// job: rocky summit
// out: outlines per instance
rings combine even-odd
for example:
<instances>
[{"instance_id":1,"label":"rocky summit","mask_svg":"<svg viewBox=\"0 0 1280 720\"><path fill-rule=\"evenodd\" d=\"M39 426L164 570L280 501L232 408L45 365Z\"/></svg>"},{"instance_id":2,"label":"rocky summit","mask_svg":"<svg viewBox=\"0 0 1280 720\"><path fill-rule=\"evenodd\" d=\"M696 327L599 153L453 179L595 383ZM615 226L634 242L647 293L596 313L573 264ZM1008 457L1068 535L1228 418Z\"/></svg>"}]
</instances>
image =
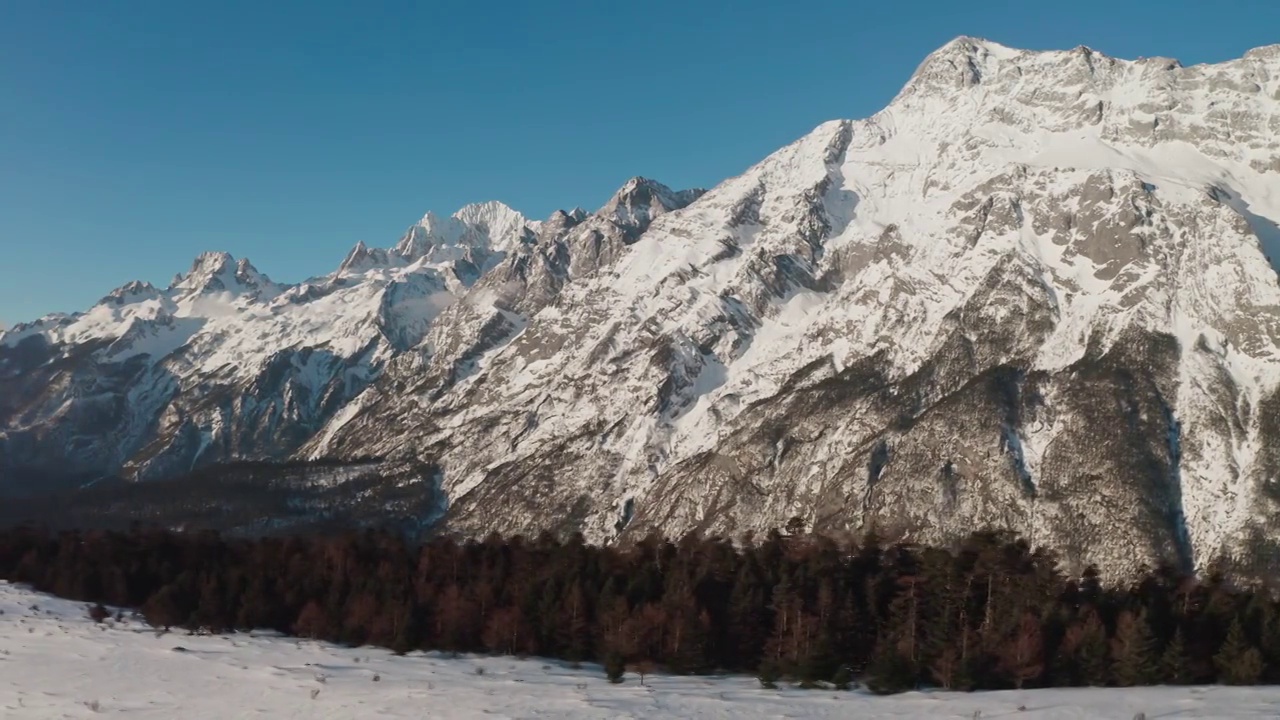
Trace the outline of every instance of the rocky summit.
<instances>
[{"instance_id":1,"label":"rocky summit","mask_svg":"<svg viewBox=\"0 0 1280 720\"><path fill-rule=\"evenodd\" d=\"M390 249L355 247L334 273L296 285L276 284L244 260L207 253L166 289L131 282L81 314L49 317L0 332L0 493L28 498L119 477L122 486L176 478L238 459L324 463L314 482L332 486L369 472L422 500L413 511L424 528L468 535L581 531L593 542L623 541L652 530L736 535L801 521L815 532L866 532L938 543L983 527L1009 529L1056 551L1072 568L1094 563L1113 578L1159 562L1198 570L1223 557L1262 569L1280 560L1280 150L1280 45L1259 48L1232 62L1186 67L1169 58L1115 59L1088 48L1034 53L963 37L930 54L890 106L868 119L829 122L706 193L635 178L594 214L577 209L534 222L498 202L469 206L447 218L429 214Z\"/></svg>"}]
</instances>

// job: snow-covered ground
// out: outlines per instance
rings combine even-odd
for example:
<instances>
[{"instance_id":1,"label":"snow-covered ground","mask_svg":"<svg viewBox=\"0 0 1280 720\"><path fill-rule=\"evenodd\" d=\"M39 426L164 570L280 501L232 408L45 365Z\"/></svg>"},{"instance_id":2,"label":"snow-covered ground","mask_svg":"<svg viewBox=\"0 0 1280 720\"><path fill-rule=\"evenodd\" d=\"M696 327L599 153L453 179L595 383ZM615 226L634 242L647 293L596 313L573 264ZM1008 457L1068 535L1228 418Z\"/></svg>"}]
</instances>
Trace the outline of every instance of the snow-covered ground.
<instances>
[{"instance_id":1,"label":"snow-covered ground","mask_svg":"<svg viewBox=\"0 0 1280 720\"><path fill-rule=\"evenodd\" d=\"M327 718L553 718L564 720L638 718L974 718L1049 718L1131 719L1141 711L1148 718L1275 718L1280 704L1280 688L1154 688L1123 690L1044 690L963 694L936 692L877 697L859 692L763 690L753 678L649 677L644 688L632 674L623 685L609 685L598 668L569 669L559 662L495 657L446 658L432 653L398 657L377 648L347 648L264 635L190 636L180 631L160 636L136 619L97 625L87 618L84 604L60 600L0 581L0 716L6 719L89 718L114 714L140 719Z\"/></svg>"}]
</instances>

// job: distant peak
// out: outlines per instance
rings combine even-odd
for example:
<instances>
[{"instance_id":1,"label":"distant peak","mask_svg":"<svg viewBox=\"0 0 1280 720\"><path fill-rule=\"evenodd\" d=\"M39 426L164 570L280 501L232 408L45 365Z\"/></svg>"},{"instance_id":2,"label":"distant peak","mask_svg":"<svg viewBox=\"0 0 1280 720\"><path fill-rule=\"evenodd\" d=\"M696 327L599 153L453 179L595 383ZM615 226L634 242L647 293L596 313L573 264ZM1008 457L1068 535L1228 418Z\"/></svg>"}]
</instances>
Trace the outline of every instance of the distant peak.
<instances>
[{"instance_id":1,"label":"distant peak","mask_svg":"<svg viewBox=\"0 0 1280 720\"><path fill-rule=\"evenodd\" d=\"M968 36L959 36L928 55L917 69L904 89L902 94L908 94L912 92L971 87L980 83L984 75L992 70L995 63L1016 57L1023 52L985 39Z\"/></svg>"},{"instance_id":2,"label":"distant peak","mask_svg":"<svg viewBox=\"0 0 1280 720\"><path fill-rule=\"evenodd\" d=\"M628 180L614 195L606 207L635 200L646 201L656 199L671 209L679 209L706 191L699 189L676 191L664 184L654 180L640 176L636 176Z\"/></svg>"},{"instance_id":3,"label":"distant peak","mask_svg":"<svg viewBox=\"0 0 1280 720\"><path fill-rule=\"evenodd\" d=\"M202 253L195 259L189 272L175 277L172 288L192 292L219 291L238 292L246 289L259 290L271 284L270 280L256 269L247 258L236 259L227 252L218 251Z\"/></svg>"},{"instance_id":4,"label":"distant peak","mask_svg":"<svg viewBox=\"0 0 1280 720\"><path fill-rule=\"evenodd\" d=\"M981 37L966 35L960 35L949 41L939 48L935 53L946 52L957 50L970 51L991 44L995 44Z\"/></svg>"},{"instance_id":5,"label":"distant peak","mask_svg":"<svg viewBox=\"0 0 1280 720\"><path fill-rule=\"evenodd\" d=\"M349 252L342 262L339 267L339 272L357 269L361 269L369 257L369 250L363 241L358 241L354 247Z\"/></svg>"},{"instance_id":6,"label":"distant peak","mask_svg":"<svg viewBox=\"0 0 1280 720\"><path fill-rule=\"evenodd\" d=\"M619 191L621 193L632 192L641 188L649 188L670 191L670 188L663 184L654 180L640 176L635 176L628 180Z\"/></svg>"},{"instance_id":7,"label":"distant peak","mask_svg":"<svg viewBox=\"0 0 1280 720\"><path fill-rule=\"evenodd\" d=\"M370 269L374 267L383 266L390 264L390 258L386 250L368 247L363 241L358 241L341 263L338 270L339 273L348 272L358 272Z\"/></svg>"},{"instance_id":8,"label":"distant peak","mask_svg":"<svg viewBox=\"0 0 1280 720\"><path fill-rule=\"evenodd\" d=\"M234 262L235 258L227 252L221 251L215 251L211 252L204 252L197 256L193 262L191 272L194 273L203 270L218 270Z\"/></svg>"},{"instance_id":9,"label":"distant peak","mask_svg":"<svg viewBox=\"0 0 1280 720\"><path fill-rule=\"evenodd\" d=\"M550 221L561 218L566 218L571 220L580 221L590 214L580 207L576 207L571 210L567 211L563 209L559 209L554 212L549 220Z\"/></svg>"},{"instance_id":10,"label":"distant peak","mask_svg":"<svg viewBox=\"0 0 1280 720\"><path fill-rule=\"evenodd\" d=\"M637 176L627 181L614 195L599 213L610 218L620 225L630 229L632 233L643 232L653 220L662 215L686 207L706 192L702 189L694 189L675 191L663 184L651 179Z\"/></svg>"},{"instance_id":11,"label":"distant peak","mask_svg":"<svg viewBox=\"0 0 1280 720\"><path fill-rule=\"evenodd\" d=\"M464 206L447 218L428 211L422 219L405 234L392 252L410 261L429 256L445 256L434 251L446 247L469 247L487 250L505 250L530 232L530 223L522 214L499 201L487 201ZM457 253L445 253L450 256Z\"/></svg>"},{"instance_id":12,"label":"distant peak","mask_svg":"<svg viewBox=\"0 0 1280 720\"><path fill-rule=\"evenodd\" d=\"M428 210L417 224L419 227L428 228L436 227L440 226L442 219L440 215L434 211Z\"/></svg>"},{"instance_id":13,"label":"distant peak","mask_svg":"<svg viewBox=\"0 0 1280 720\"><path fill-rule=\"evenodd\" d=\"M195 258L188 272L175 277L172 287L179 289L192 290L199 290L216 285L220 289L223 283L216 278L221 275L233 274L235 259L227 252L203 252Z\"/></svg>"},{"instance_id":14,"label":"distant peak","mask_svg":"<svg viewBox=\"0 0 1280 720\"><path fill-rule=\"evenodd\" d=\"M485 201L487 202L469 204L461 208L453 214L453 218L467 225L522 225L528 221L522 214L503 203L498 201Z\"/></svg>"},{"instance_id":15,"label":"distant peak","mask_svg":"<svg viewBox=\"0 0 1280 720\"><path fill-rule=\"evenodd\" d=\"M454 217L462 217L467 215L482 214L512 214L519 215L520 213L502 202L495 200L491 200L482 202L467 204L454 213Z\"/></svg>"},{"instance_id":16,"label":"distant peak","mask_svg":"<svg viewBox=\"0 0 1280 720\"><path fill-rule=\"evenodd\" d=\"M241 284L255 288L267 285L271 283L270 279L256 268L252 264L246 256L237 260L236 267L235 277Z\"/></svg>"},{"instance_id":17,"label":"distant peak","mask_svg":"<svg viewBox=\"0 0 1280 720\"><path fill-rule=\"evenodd\" d=\"M525 220L523 215L500 201L492 200L464 205L447 218L433 211L428 211L416 225L429 229L436 228L444 228L451 220L469 224L491 220L496 218Z\"/></svg>"},{"instance_id":18,"label":"distant peak","mask_svg":"<svg viewBox=\"0 0 1280 720\"><path fill-rule=\"evenodd\" d=\"M159 291L148 281L131 281L116 289L100 300L98 304L119 305L142 298L159 296Z\"/></svg>"},{"instance_id":19,"label":"distant peak","mask_svg":"<svg viewBox=\"0 0 1280 720\"><path fill-rule=\"evenodd\" d=\"M135 280L127 283L116 290L115 293L126 294L138 294L157 290L151 283L144 281L139 281Z\"/></svg>"},{"instance_id":20,"label":"distant peak","mask_svg":"<svg viewBox=\"0 0 1280 720\"><path fill-rule=\"evenodd\" d=\"M566 211L562 209L557 210L545 221L540 225L539 234L550 234L555 235L571 229L585 220L588 214L580 208L575 208L571 211Z\"/></svg>"},{"instance_id":21,"label":"distant peak","mask_svg":"<svg viewBox=\"0 0 1280 720\"><path fill-rule=\"evenodd\" d=\"M989 54L1004 57L1016 56L1023 51L1009 47L997 42L984 38L973 36L961 35L948 42L930 54L930 57L952 55Z\"/></svg>"}]
</instances>

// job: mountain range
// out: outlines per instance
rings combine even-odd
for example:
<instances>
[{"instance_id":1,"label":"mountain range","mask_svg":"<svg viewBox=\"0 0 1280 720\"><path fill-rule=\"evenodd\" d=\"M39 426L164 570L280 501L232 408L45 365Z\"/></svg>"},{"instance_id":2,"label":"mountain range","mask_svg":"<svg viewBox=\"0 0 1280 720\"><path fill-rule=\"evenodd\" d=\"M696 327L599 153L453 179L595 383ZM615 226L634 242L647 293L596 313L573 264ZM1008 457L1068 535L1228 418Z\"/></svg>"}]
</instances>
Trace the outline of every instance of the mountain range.
<instances>
[{"instance_id":1,"label":"mountain range","mask_svg":"<svg viewBox=\"0 0 1280 720\"><path fill-rule=\"evenodd\" d=\"M591 542L618 542L650 532L758 533L793 521L819 532L867 532L939 543L981 527L1009 529L1058 552L1071 567L1094 564L1116 577L1159 562L1199 570L1222 558L1262 571L1280 561L1280 167L1280 45L1258 48L1231 62L1185 67L1172 58L1115 59L1089 48L1034 53L962 36L928 56L891 104L869 119L831 121L710 190L674 190L645 177L632 179L595 213L576 209L533 221L497 201L467 206L447 218L429 213L390 248L354 247L332 273L297 284L277 284L244 259L207 252L164 288L129 282L80 314L50 316L0 332L0 495L73 498L105 481L118 494L216 474L235 461L271 461L309 487L352 487L374 519L393 490L395 511L427 531L469 535L582 531Z\"/></svg>"}]
</instances>

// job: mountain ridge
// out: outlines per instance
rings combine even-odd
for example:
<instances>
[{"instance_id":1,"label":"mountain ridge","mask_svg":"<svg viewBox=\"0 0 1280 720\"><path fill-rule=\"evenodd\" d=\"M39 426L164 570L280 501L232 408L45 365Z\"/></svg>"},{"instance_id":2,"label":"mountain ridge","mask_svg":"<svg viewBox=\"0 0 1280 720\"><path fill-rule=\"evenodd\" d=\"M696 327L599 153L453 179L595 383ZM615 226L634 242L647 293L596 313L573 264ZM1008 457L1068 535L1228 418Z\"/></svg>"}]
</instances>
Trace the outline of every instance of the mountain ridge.
<instances>
[{"instance_id":1,"label":"mountain ridge","mask_svg":"<svg viewBox=\"0 0 1280 720\"><path fill-rule=\"evenodd\" d=\"M929 55L888 107L867 119L831 121L709 191L673 191L641 177L629 181L598 213L562 212L533 223L498 202L468 206L446 219L429 214L386 251L356 245L335 274L279 287L248 265L222 257L181 309L149 296L126 307L17 327L0 336L0 381L27 388L0 410L0 446L35 457L93 422L66 415L125 413L100 390L115 383L156 406L128 422L146 438L128 458L115 458L97 441L95 462L143 480L226 459L287 455L303 458L381 457L392 474L437 468L416 481L439 500L441 529L466 533L583 530L592 541L613 541L650 530L760 531L797 515L813 528L840 532L878 526L931 542L986 524L1013 530L1118 574L1161 560L1198 568L1212 556L1280 557L1267 532L1280 526L1280 288L1275 264L1280 254L1280 46L1255 49L1236 61L1187 67L1163 57L1124 62L1089 49L1030 52L962 36ZM120 330L107 356L75 327L91 319ZM219 312L236 318L236 331L217 334ZM71 362L74 353L107 357L105 366ZM223 390L158 391L188 382ZM174 380L196 358L202 372Z\"/></svg>"}]
</instances>

